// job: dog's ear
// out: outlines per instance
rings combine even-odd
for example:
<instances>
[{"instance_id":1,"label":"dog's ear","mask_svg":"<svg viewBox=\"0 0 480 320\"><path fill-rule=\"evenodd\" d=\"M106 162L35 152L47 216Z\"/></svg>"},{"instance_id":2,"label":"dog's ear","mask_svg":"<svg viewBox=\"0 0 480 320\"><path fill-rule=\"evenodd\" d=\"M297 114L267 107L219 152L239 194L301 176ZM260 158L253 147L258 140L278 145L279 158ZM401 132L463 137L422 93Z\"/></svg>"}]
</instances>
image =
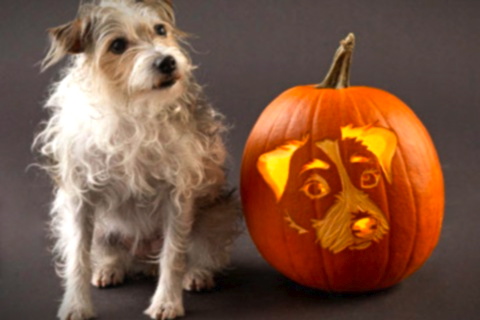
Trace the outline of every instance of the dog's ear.
<instances>
[{"instance_id":1,"label":"dog's ear","mask_svg":"<svg viewBox=\"0 0 480 320\"><path fill-rule=\"evenodd\" d=\"M42 63L42 70L46 69L52 65L58 62L67 54L78 54L84 52L91 36L91 23L86 19L79 18L68 23L48 30L51 44L50 48L45 58Z\"/></svg>"}]
</instances>

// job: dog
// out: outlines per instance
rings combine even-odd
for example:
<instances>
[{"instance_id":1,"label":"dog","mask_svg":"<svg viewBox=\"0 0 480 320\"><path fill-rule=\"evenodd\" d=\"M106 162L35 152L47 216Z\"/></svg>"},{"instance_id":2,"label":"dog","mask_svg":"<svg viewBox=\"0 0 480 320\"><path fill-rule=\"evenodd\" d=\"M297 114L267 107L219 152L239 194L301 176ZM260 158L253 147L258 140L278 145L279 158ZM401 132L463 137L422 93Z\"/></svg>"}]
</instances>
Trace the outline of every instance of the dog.
<instances>
[{"instance_id":1,"label":"dog","mask_svg":"<svg viewBox=\"0 0 480 320\"><path fill-rule=\"evenodd\" d=\"M127 276L139 273L150 274L153 267L159 276L157 288L145 313L153 319L172 319L184 315L182 289L199 291L214 287L214 273L227 266L233 241L238 232L239 204L227 186L225 165L227 154L223 139L227 127L223 116L208 103L192 73L194 67L184 47L186 34L176 28L172 0L100 0L81 3L78 15L73 21L49 30L52 45L43 62L43 70L69 56L69 62L62 73L61 80L54 84L46 104L51 115L34 142L56 187L51 212L51 228L56 239L54 249L65 290L58 317L63 320L83 320L95 317L89 282L98 287L107 287L121 284Z\"/></svg>"}]
</instances>

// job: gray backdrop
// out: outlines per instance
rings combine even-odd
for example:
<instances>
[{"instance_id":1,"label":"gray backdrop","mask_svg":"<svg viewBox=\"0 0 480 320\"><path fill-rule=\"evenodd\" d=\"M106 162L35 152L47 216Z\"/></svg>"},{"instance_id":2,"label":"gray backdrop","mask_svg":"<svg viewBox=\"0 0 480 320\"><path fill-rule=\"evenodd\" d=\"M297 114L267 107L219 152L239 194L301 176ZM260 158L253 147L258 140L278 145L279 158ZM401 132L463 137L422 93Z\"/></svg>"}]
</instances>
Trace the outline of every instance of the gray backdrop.
<instances>
[{"instance_id":1,"label":"gray backdrop","mask_svg":"<svg viewBox=\"0 0 480 320\"><path fill-rule=\"evenodd\" d=\"M445 173L447 198L445 221L440 242L432 257L421 270L398 286L379 293L356 296L331 295L297 286L277 273L262 260L246 233L238 242L234 252L233 268L218 278L219 288L209 294L186 294L187 319L477 319L480 308L479 200L478 191L480 174L479 165L480 49L480 1L470 0L323 1L317 0L175 0L180 27L199 36L191 41L196 52L193 56L200 68L197 73L211 100L227 117L233 128L227 142L232 155L231 182L237 185L242 149L250 129L261 111L279 93L294 85L321 82L340 39L354 31L359 43L354 58L352 83L383 88L402 98L424 122L436 143ZM47 43L45 29L65 22L74 17L77 1L53 0L1 0L0 11L0 319L53 319L61 293L60 283L54 273L45 232L51 188L45 176L37 170L25 170L34 160L29 149L34 131L46 116L40 107L57 68L40 75L36 64L44 55ZM146 319L141 313L154 289L154 283L147 281L129 282L121 288L102 291L94 290L94 299L101 319Z\"/></svg>"}]
</instances>

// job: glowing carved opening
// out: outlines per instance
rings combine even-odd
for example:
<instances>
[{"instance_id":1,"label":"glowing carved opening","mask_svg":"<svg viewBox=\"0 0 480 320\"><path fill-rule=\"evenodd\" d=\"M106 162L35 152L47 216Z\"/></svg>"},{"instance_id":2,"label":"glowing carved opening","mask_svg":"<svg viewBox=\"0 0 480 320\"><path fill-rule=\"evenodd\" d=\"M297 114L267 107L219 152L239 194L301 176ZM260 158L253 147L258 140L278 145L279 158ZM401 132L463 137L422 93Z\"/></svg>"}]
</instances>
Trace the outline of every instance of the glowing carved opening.
<instances>
[{"instance_id":1,"label":"glowing carved opening","mask_svg":"<svg viewBox=\"0 0 480 320\"><path fill-rule=\"evenodd\" d=\"M313 200L321 199L322 198L330 193L330 188L328 182L324 178L317 174L312 174L300 189L306 196Z\"/></svg>"},{"instance_id":2,"label":"glowing carved opening","mask_svg":"<svg viewBox=\"0 0 480 320\"><path fill-rule=\"evenodd\" d=\"M352 124L341 128L342 138L344 140L349 138L354 139L359 142L377 157L380 165L387 179L388 183L392 183L391 163L397 146L397 137L393 132L387 129L370 125L362 127L353 127Z\"/></svg>"},{"instance_id":3,"label":"glowing carved opening","mask_svg":"<svg viewBox=\"0 0 480 320\"><path fill-rule=\"evenodd\" d=\"M288 212L286 212L284 219L288 224L288 226L298 232L299 236L300 235L308 233L308 230L307 230L296 223Z\"/></svg>"},{"instance_id":4,"label":"glowing carved opening","mask_svg":"<svg viewBox=\"0 0 480 320\"><path fill-rule=\"evenodd\" d=\"M313 161L309 162L303 166L301 171L300 174L310 170L317 169L327 170L331 167L330 166L327 162L325 162L319 159L314 159Z\"/></svg>"},{"instance_id":5,"label":"glowing carved opening","mask_svg":"<svg viewBox=\"0 0 480 320\"><path fill-rule=\"evenodd\" d=\"M378 170L374 169L368 169L363 172L363 173L361 177L361 187L365 189L371 189L375 187L379 184L381 176L380 172Z\"/></svg>"},{"instance_id":6,"label":"glowing carved opening","mask_svg":"<svg viewBox=\"0 0 480 320\"><path fill-rule=\"evenodd\" d=\"M353 163L370 163L373 161L370 158L358 155L354 155L350 158L350 162Z\"/></svg>"},{"instance_id":7,"label":"glowing carved opening","mask_svg":"<svg viewBox=\"0 0 480 320\"><path fill-rule=\"evenodd\" d=\"M276 197L277 202L280 200L284 192L289 176L290 162L294 153L307 142L309 137L307 136L300 140L292 140L283 145L278 147L272 151L261 155L257 162L257 167L263 178L273 191Z\"/></svg>"},{"instance_id":8,"label":"glowing carved opening","mask_svg":"<svg viewBox=\"0 0 480 320\"><path fill-rule=\"evenodd\" d=\"M378 227L377 222L377 220L371 217L367 217L360 219L353 223L352 228L352 232L355 237L363 239L367 239L370 240L374 235Z\"/></svg>"}]
</instances>

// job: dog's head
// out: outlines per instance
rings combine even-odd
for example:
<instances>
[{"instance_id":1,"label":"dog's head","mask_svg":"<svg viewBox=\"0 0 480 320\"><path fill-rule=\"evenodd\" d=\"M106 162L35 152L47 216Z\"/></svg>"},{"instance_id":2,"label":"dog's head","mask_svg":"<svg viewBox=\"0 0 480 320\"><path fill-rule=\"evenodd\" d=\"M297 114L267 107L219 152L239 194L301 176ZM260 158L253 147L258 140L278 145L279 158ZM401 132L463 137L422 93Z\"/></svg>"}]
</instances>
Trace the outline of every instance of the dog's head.
<instances>
[{"instance_id":1,"label":"dog's head","mask_svg":"<svg viewBox=\"0 0 480 320\"><path fill-rule=\"evenodd\" d=\"M159 93L168 91L169 97L182 93L183 80L188 78L192 68L189 58L179 44L185 34L178 30L175 25L175 19L171 0L98 0L85 2L80 7L78 17L71 22L49 30L51 41L51 47L43 63L44 69L54 64L69 54L81 58L82 65L90 70L92 75L98 75L102 76L102 82L106 82L116 90L132 95Z\"/></svg>"}]
</instances>

